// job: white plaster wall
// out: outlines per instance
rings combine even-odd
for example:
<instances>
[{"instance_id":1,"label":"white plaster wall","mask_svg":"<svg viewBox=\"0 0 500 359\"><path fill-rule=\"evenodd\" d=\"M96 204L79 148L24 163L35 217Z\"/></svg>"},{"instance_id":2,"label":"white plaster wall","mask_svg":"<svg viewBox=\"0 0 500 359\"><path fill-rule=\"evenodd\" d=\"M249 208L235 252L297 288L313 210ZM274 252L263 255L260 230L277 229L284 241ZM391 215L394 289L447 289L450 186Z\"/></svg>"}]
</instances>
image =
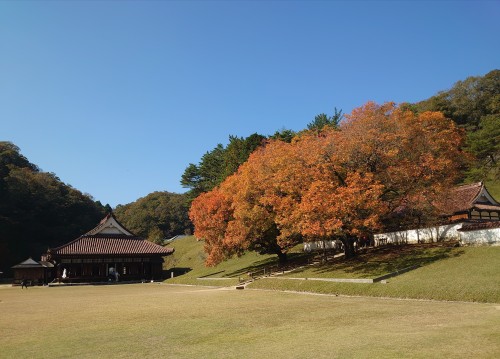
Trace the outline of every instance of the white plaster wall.
<instances>
[{"instance_id":1,"label":"white plaster wall","mask_svg":"<svg viewBox=\"0 0 500 359\"><path fill-rule=\"evenodd\" d=\"M337 249L341 248L342 244L343 243L339 240L330 240L326 241L321 241L305 242L304 245L304 250L305 252L309 252L323 250L324 248L329 249Z\"/></svg>"},{"instance_id":2,"label":"white plaster wall","mask_svg":"<svg viewBox=\"0 0 500 359\"><path fill-rule=\"evenodd\" d=\"M99 233L108 234L125 234L118 229L119 228L113 227L105 227L107 228L103 228Z\"/></svg>"},{"instance_id":3,"label":"white plaster wall","mask_svg":"<svg viewBox=\"0 0 500 359\"><path fill-rule=\"evenodd\" d=\"M453 239L460 240L460 233L456 230L462 228L462 223L456 223L452 224L427 228L393 232L378 234L374 235L375 246L390 243L396 244L411 243L418 243L418 241L426 243L435 242L442 240L451 240Z\"/></svg>"},{"instance_id":4,"label":"white plaster wall","mask_svg":"<svg viewBox=\"0 0 500 359\"><path fill-rule=\"evenodd\" d=\"M459 232L460 236L460 242L465 245L487 245L500 246L500 228L492 228L490 229L483 229L471 231L467 231Z\"/></svg>"},{"instance_id":5,"label":"white plaster wall","mask_svg":"<svg viewBox=\"0 0 500 359\"><path fill-rule=\"evenodd\" d=\"M489 245L500 246L500 228L485 229L470 231L458 231L462 226L463 222L421 229L384 233L374 235L375 246L383 245L388 243L397 244L402 244L406 243L411 244L418 243L418 237L421 243L426 243L435 242L443 240L458 240L465 245ZM323 250L324 246L327 249L338 249L342 247L342 242L338 240L330 241L317 241L304 243L304 251L307 252Z\"/></svg>"}]
</instances>

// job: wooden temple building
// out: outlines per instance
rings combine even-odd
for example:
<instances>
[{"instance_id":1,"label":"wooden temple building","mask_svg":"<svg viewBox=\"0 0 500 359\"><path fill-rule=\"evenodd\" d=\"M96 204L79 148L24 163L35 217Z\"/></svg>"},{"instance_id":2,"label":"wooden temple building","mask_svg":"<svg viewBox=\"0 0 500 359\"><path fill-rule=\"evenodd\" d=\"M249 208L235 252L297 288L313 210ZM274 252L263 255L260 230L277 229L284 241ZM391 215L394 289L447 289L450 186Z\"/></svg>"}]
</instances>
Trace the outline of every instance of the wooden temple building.
<instances>
[{"instance_id":1,"label":"wooden temple building","mask_svg":"<svg viewBox=\"0 0 500 359\"><path fill-rule=\"evenodd\" d=\"M164 257L172 254L174 249L161 246L136 236L119 223L111 212L93 229L74 240L61 246L49 249L46 255L41 259L54 265L54 277L63 282L92 282L115 281L145 281L158 280L162 278Z\"/></svg>"},{"instance_id":2,"label":"wooden temple building","mask_svg":"<svg viewBox=\"0 0 500 359\"><path fill-rule=\"evenodd\" d=\"M453 189L449 197L439 205L443 215L451 221L470 221L479 222L500 221L500 203L494 199L492 195L488 191L483 182L459 186Z\"/></svg>"}]
</instances>

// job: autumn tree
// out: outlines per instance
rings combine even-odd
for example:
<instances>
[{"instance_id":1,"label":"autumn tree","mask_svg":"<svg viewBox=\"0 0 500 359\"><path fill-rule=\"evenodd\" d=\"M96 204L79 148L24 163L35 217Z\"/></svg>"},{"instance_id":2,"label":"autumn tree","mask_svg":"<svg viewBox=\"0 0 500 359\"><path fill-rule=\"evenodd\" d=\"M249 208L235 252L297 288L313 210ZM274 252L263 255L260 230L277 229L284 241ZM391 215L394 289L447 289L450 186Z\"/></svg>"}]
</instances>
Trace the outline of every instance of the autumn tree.
<instances>
[{"instance_id":1,"label":"autumn tree","mask_svg":"<svg viewBox=\"0 0 500 359\"><path fill-rule=\"evenodd\" d=\"M412 220L410 214L416 214L413 219L421 222L423 218L419 218L419 213L428 219L437 217L435 205L446 192L456 184L467 163L468 155L463 152L464 140L463 131L458 128L455 123L438 112L428 112L418 113L402 109L391 103L380 105L369 103L346 115L346 121L342 124L337 149L337 154L341 166L365 174L371 174L375 180L383 185L383 191L381 199L387 207L387 215L384 222L389 228L388 217L399 211L402 218L397 218L396 223L402 220Z\"/></svg>"},{"instance_id":2,"label":"autumn tree","mask_svg":"<svg viewBox=\"0 0 500 359\"><path fill-rule=\"evenodd\" d=\"M190 212L190 217L195 225L195 236L205 239L205 249L208 253L207 264L213 265L234 254L240 254L247 250L253 250L263 254L276 254L283 264L286 260L286 250L298 242L281 236L276 217L276 211L266 200L272 189L273 182L272 178L279 166L275 159L283 159L283 149L287 144L281 141L276 141L256 150L239 169L237 173L227 178L221 185L210 192L201 195L193 201Z\"/></svg>"},{"instance_id":3,"label":"autumn tree","mask_svg":"<svg viewBox=\"0 0 500 359\"><path fill-rule=\"evenodd\" d=\"M216 265L226 258L242 252L242 247L232 242L226 241L225 235L228 223L232 217L232 211L230 201L219 188L214 188L212 191L203 193L193 200L190 208L189 215L192 221L195 225L195 236L204 240L204 250L208 255L206 261L206 265Z\"/></svg>"},{"instance_id":4,"label":"autumn tree","mask_svg":"<svg viewBox=\"0 0 500 359\"><path fill-rule=\"evenodd\" d=\"M425 212L436 216L435 206L440 196L453 186L464 163L465 155L461 149L463 136L460 130L440 113L431 112L417 113L390 103L380 105L369 103L351 112L337 130L330 126L304 133L290 142L270 141L252 154L233 176L227 178L215 191L198 198L191 209L191 218L195 226L195 234L201 238L210 234L207 246L212 265L232 254L250 250L277 254L281 262L286 261L286 251L301 240L336 239L343 241L346 258L354 255L356 239L383 228L394 213L399 213L404 217L418 216L421 221ZM216 236L212 228L217 228Z\"/></svg>"}]
</instances>

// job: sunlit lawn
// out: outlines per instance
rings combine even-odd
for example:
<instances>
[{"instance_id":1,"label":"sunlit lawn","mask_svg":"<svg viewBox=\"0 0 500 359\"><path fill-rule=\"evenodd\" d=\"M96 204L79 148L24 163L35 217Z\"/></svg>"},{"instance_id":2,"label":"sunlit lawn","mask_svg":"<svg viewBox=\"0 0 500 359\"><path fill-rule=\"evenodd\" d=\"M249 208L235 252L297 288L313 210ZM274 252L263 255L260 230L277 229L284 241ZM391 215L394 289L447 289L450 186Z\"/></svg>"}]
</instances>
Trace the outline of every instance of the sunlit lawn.
<instances>
[{"instance_id":1,"label":"sunlit lawn","mask_svg":"<svg viewBox=\"0 0 500 359\"><path fill-rule=\"evenodd\" d=\"M342 257L330 259L325 263L318 263L311 265L302 267L286 275L287 277L346 278L374 278L380 276L415 265L419 265L423 266L448 258L459 256L464 253L464 249L450 246L433 246L428 245L414 245L392 246L370 248L367 252L362 251L355 257L347 261Z\"/></svg>"},{"instance_id":2,"label":"sunlit lawn","mask_svg":"<svg viewBox=\"0 0 500 359\"><path fill-rule=\"evenodd\" d=\"M449 242L430 245L413 245L372 248L356 257L347 261L342 258L336 258L323 264L320 263L321 253L313 259L318 263L310 265L303 265L293 272L271 279L266 278L258 280L249 286L252 288L303 291L319 293L342 294L348 295L427 299L500 303L500 276L498 272L500 265L500 247L453 247ZM250 252L239 258L233 258L216 266L207 268L204 264L203 242L198 242L192 237L187 237L173 243L177 253L167 259L169 267L191 268L190 271L173 279L168 279L166 283L200 284L222 286L237 285L239 277L248 280L247 272L260 271L276 264L276 256L263 256ZM284 280L279 278L372 278L415 265L422 267L389 279L389 284L370 284L321 282L309 280ZM232 278L227 280L206 280L213 277ZM311 262L313 258L305 258ZM198 279L204 276L205 280Z\"/></svg>"},{"instance_id":3,"label":"sunlit lawn","mask_svg":"<svg viewBox=\"0 0 500 359\"><path fill-rule=\"evenodd\" d=\"M462 301L470 301L500 303L500 276L498 271L500 267L500 247L433 248L412 252L415 247L409 246L409 253L402 253L394 258L378 255L365 258L368 262L364 263L358 259L352 262L341 262L327 266L314 266L286 275L290 277L350 277L365 277L369 278L380 270L372 263L378 263L384 270L402 268L410 264L423 264L420 268L389 279L387 284L376 283L370 284L336 283L301 280L263 279L251 284L252 288L304 291L320 293L335 293L349 295L375 296Z\"/></svg>"},{"instance_id":4,"label":"sunlit lawn","mask_svg":"<svg viewBox=\"0 0 500 359\"><path fill-rule=\"evenodd\" d=\"M147 284L45 288L38 287L25 290L9 287L0 287L0 358L279 358L429 358L458 357L491 358L500 357L500 306L493 304L461 303L342 297L249 290L233 290L146 283Z\"/></svg>"}]
</instances>

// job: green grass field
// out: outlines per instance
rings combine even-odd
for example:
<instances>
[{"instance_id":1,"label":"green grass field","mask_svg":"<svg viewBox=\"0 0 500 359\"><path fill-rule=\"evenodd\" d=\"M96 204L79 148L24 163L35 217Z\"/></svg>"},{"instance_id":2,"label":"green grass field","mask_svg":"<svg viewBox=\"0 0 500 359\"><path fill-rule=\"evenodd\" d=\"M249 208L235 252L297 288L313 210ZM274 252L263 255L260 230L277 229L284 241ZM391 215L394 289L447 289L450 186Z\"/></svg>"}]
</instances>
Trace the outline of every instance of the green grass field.
<instances>
[{"instance_id":1,"label":"green grass field","mask_svg":"<svg viewBox=\"0 0 500 359\"><path fill-rule=\"evenodd\" d=\"M68 287L57 288L37 287L23 290L18 287L0 287L0 358L7 358L243 358L455 358L459 357L496 358L500 356L500 306L492 304L340 297L253 290L236 290L148 283L138 284Z\"/></svg>"},{"instance_id":2,"label":"green grass field","mask_svg":"<svg viewBox=\"0 0 500 359\"><path fill-rule=\"evenodd\" d=\"M204 263L206 256L203 250L203 242L195 240L195 237L191 236L174 241L167 246L175 248L175 255L167 257L164 267L169 269L173 268L176 275L183 274L167 281L169 283L225 286L236 285L240 279L248 278L247 273L262 267L275 264L275 256L267 255L262 256L254 252L248 253L241 257L232 259L224 262L215 267L205 267ZM210 278L225 278L225 280L210 280ZM198 280L199 277L204 277L204 280Z\"/></svg>"},{"instance_id":3,"label":"green grass field","mask_svg":"<svg viewBox=\"0 0 500 359\"><path fill-rule=\"evenodd\" d=\"M385 297L500 303L500 276L498 272L500 265L500 247L453 247L446 243L442 245L422 245L392 246L374 249L347 262L341 258L332 260L327 263L304 266L281 277L257 280L248 287L253 288L279 290L302 291L317 293ZM190 268L190 271L173 279L168 279L165 283L175 283L222 286L236 285L239 278L248 279L247 272L262 271L262 268L276 265L276 256L263 256L253 253L247 253L243 257L230 259L215 267L208 268L204 266L203 242L198 242L192 237L187 237L173 243L176 253L170 261L175 260L175 262L166 263L168 267ZM283 279L279 278L373 278L417 264L422 267L390 279L387 284L376 283L372 284L340 283ZM226 280L207 280L210 278L233 278ZM196 279L204 276L204 280Z\"/></svg>"},{"instance_id":4,"label":"green grass field","mask_svg":"<svg viewBox=\"0 0 500 359\"><path fill-rule=\"evenodd\" d=\"M333 263L328 266L320 265L290 273L283 277L309 278L318 277L347 278L372 278L386 271L391 271L405 266L421 263L422 267L389 279L387 284L378 283L368 284L319 282L315 281L272 279L262 279L251 284L251 288L303 291L322 293L335 293L349 295L409 298L500 303L500 276L498 272L500 265L500 247L477 247L455 248L438 247L429 249L409 246L398 251L393 251L390 256L384 253L358 258L348 262ZM393 260L387 260L393 256L397 257ZM380 267L385 269L380 271Z\"/></svg>"}]
</instances>

